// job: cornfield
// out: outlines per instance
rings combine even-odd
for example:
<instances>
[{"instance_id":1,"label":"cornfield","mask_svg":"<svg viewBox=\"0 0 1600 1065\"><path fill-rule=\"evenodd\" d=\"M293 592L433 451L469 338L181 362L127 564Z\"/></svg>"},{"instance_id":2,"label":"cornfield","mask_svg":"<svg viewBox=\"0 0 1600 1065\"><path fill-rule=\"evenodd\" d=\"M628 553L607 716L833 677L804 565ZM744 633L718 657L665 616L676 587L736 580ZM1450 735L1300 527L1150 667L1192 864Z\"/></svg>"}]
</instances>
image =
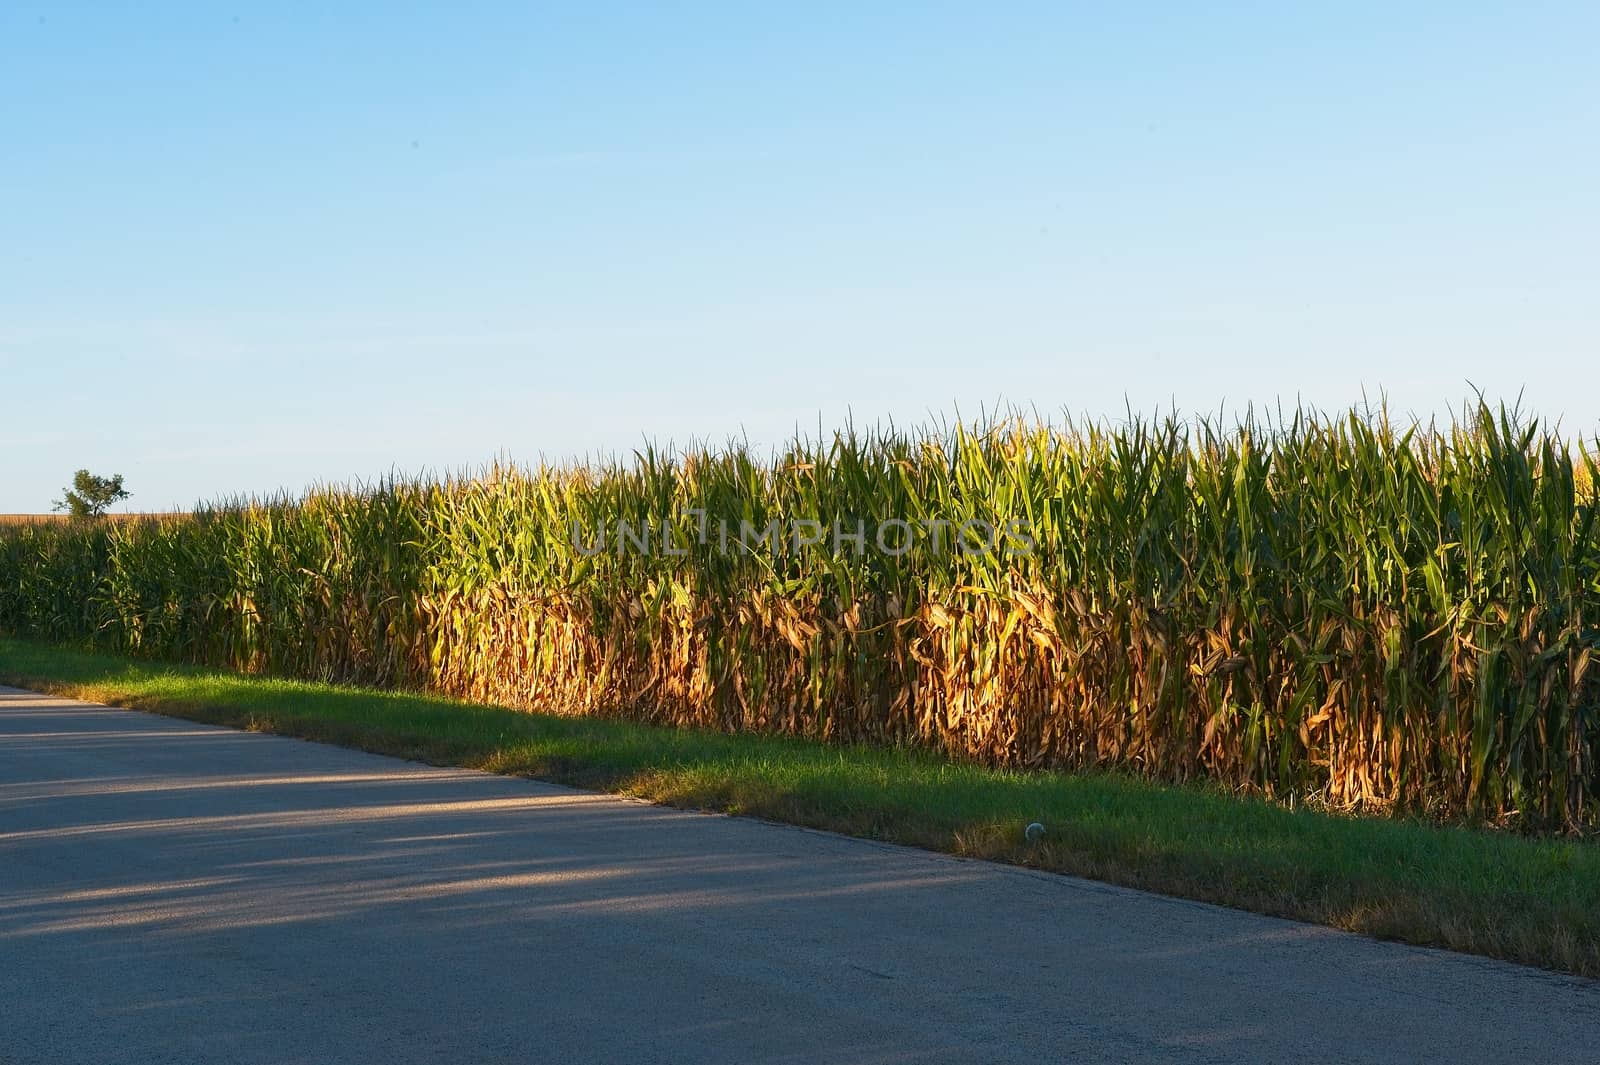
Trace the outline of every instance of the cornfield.
<instances>
[{"instance_id":1,"label":"cornfield","mask_svg":"<svg viewBox=\"0 0 1600 1065\"><path fill-rule=\"evenodd\" d=\"M239 500L143 521L28 524L0 531L0 629L135 654L307 678L403 687L562 713L617 715L651 722L929 747L953 756L1018 767L1113 767L1171 781L1201 778L1286 801L1574 831L1595 828L1600 709L1600 569L1594 452L1507 410L1476 405L1447 426L1391 423L1385 414L1248 416L1229 427L1171 419L1063 426L1017 418L908 433L891 428L794 441L767 459L738 444L585 466L493 469L480 476L315 490L297 499ZM905 525L1028 529L1027 550L878 550L903 539ZM774 528L782 535L734 540L726 530Z\"/></svg>"}]
</instances>

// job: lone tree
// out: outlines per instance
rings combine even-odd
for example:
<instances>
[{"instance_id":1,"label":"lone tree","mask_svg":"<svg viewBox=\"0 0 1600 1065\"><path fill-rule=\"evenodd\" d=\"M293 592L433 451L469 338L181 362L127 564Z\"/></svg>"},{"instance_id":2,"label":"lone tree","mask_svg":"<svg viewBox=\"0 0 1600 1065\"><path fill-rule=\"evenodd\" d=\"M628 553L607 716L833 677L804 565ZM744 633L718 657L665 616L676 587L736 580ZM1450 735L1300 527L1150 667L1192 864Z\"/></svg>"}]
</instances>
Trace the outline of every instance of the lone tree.
<instances>
[{"instance_id":1,"label":"lone tree","mask_svg":"<svg viewBox=\"0 0 1600 1065\"><path fill-rule=\"evenodd\" d=\"M87 469L81 469L75 472L71 488L66 490L62 499L54 503L54 511L65 511L75 518L89 518L101 516L113 504L129 497L130 493L123 488L123 477L120 473L107 478L91 474Z\"/></svg>"}]
</instances>

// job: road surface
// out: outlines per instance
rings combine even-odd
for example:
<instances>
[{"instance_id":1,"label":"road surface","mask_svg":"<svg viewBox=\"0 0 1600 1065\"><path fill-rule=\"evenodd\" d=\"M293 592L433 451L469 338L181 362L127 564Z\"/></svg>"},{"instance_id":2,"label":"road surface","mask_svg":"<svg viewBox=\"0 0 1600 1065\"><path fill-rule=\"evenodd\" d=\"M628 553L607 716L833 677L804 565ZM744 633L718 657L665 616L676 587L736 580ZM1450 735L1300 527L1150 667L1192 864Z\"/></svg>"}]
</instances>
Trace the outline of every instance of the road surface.
<instances>
[{"instance_id":1,"label":"road surface","mask_svg":"<svg viewBox=\"0 0 1600 1065\"><path fill-rule=\"evenodd\" d=\"M675 811L522 780L428 767L368 754L0 689L0 1063L184 1062L362 1063L457 1062L645 1063L1222 1062L1593 1062L1600 1059L1600 984L1055 876L747 820Z\"/></svg>"}]
</instances>

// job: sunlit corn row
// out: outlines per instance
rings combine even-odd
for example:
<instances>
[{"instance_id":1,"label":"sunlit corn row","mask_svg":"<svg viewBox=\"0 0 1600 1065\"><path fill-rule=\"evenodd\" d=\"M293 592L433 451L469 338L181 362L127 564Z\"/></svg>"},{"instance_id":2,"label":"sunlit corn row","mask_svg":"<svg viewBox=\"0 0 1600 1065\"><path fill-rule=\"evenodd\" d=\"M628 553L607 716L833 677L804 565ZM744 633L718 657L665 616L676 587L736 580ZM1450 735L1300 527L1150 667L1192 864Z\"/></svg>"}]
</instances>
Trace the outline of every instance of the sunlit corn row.
<instances>
[{"instance_id":1,"label":"sunlit corn row","mask_svg":"<svg viewBox=\"0 0 1600 1065\"><path fill-rule=\"evenodd\" d=\"M1558 828L1594 827L1600 718L1600 565L1593 451L1481 406L1448 427L1392 427L1384 417L1297 415L1221 427L1173 421L1057 427L1024 420L916 433L883 430L796 442L768 459L738 445L578 468L496 469L482 477L315 492L297 500L241 501L145 522L21 526L0 535L0 625L19 634L77 640L131 653L312 678L411 687L542 710L936 748L957 756L1022 767L1115 767L1166 780L1201 778L1287 800ZM902 544L899 525L978 520L1003 530L1024 521L1032 550L878 549ZM615 536L620 521L652 530L652 550ZM780 538L738 538L777 522ZM664 519L675 550L661 550Z\"/></svg>"}]
</instances>

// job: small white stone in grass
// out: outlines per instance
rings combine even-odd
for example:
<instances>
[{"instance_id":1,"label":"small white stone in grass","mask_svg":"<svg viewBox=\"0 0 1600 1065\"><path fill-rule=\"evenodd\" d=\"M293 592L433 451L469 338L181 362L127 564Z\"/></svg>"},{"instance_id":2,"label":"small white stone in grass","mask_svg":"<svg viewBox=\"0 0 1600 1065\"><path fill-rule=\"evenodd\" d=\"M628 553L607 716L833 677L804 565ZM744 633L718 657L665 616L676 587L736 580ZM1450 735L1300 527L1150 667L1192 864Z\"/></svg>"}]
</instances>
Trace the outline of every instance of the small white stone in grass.
<instances>
[{"instance_id":1,"label":"small white stone in grass","mask_svg":"<svg viewBox=\"0 0 1600 1065\"><path fill-rule=\"evenodd\" d=\"M1026 839L1030 841L1037 841L1043 837L1046 831L1044 826L1041 823L1035 822L1026 826L1025 833Z\"/></svg>"}]
</instances>

